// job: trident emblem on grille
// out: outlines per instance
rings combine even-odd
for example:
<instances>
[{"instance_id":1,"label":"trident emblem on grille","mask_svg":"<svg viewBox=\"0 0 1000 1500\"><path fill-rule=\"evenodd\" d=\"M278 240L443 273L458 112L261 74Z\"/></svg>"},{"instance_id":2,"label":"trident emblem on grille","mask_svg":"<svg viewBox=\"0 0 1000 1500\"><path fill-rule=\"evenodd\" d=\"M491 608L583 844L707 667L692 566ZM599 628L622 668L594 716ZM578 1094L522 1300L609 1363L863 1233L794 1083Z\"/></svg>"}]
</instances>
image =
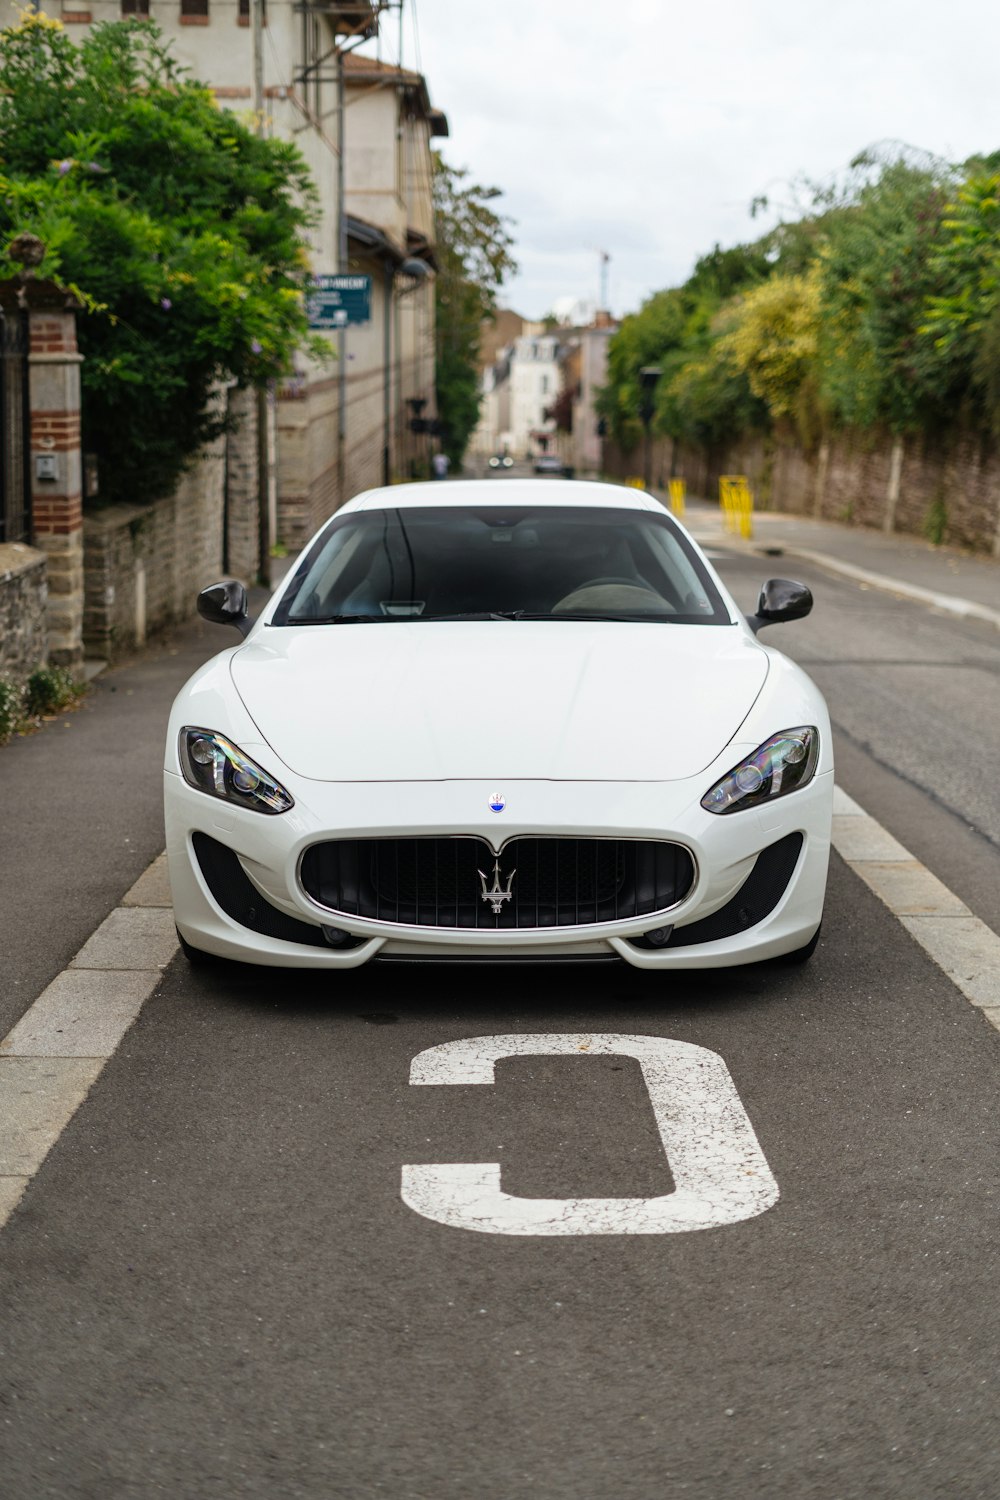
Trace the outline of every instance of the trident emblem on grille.
<instances>
[{"instance_id":1,"label":"trident emblem on grille","mask_svg":"<svg viewBox=\"0 0 1000 1500\"><path fill-rule=\"evenodd\" d=\"M476 871L480 877L482 888L482 899L491 903L492 914L499 914L502 910L504 902L512 900L512 883L517 869L512 871L507 881L506 889L502 886L499 859L494 863L493 882L491 887L487 887L487 875L480 870Z\"/></svg>"}]
</instances>

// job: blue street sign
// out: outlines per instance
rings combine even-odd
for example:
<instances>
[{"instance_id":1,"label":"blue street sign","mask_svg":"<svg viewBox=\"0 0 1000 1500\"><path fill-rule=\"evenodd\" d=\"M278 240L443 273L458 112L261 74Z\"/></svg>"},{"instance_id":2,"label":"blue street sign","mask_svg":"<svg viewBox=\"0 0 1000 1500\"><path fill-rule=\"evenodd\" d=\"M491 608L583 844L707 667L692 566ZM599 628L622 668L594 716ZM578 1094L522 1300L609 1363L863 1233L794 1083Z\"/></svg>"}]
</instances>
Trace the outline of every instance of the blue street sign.
<instances>
[{"instance_id":1,"label":"blue street sign","mask_svg":"<svg viewBox=\"0 0 1000 1500\"><path fill-rule=\"evenodd\" d=\"M370 276L345 274L341 275L322 275L314 278L314 289L306 297L306 307L309 327L318 330L330 330L369 322L371 318L371 290L372 280Z\"/></svg>"}]
</instances>

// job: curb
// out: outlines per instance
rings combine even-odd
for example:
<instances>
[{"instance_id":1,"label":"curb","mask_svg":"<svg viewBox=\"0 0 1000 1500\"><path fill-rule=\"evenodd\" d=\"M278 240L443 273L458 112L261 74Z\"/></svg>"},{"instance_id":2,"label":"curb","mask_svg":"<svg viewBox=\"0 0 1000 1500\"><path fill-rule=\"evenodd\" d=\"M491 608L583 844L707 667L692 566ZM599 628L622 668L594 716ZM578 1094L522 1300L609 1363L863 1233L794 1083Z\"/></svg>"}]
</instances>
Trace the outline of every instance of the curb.
<instances>
[{"instance_id":1,"label":"curb","mask_svg":"<svg viewBox=\"0 0 1000 1500\"><path fill-rule=\"evenodd\" d=\"M807 561L828 571L883 591L908 598L959 618L978 619L1000 630L1000 612L957 596L947 595L864 569L825 554L806 549L781 546L782 555ZM769 555L765 549L752 548L759 555Z\"/></svg>"},{"instance_id":2,"label":"curb","mask_svg":"<svg viewBox=\"0 0 1000 1500\"><path fill-rule=\"evenodd\" d=\"M688 521L688 528L702 547L724 548L763 557L786 557L806 561L831 573L896 596L906 598L957 618L978 620L1000 630L1000 611L960 597L946 594L866 569L821 552L785 544L776 539L773 545L765 546L719 531L703 532Z\"/></svg>"},{"instance_id":3,"label":"curb","mask_svg":"<svg viewBox=\"0 0 1000 1500\"><path fill-rule=\"evenodd\" d=\"M177 951L165 856L161 853L144 872L60 974L56 976L0 1044L0 1229L7 1221L50 1150L85 1099Z\"/></svg>"}]
</instances>

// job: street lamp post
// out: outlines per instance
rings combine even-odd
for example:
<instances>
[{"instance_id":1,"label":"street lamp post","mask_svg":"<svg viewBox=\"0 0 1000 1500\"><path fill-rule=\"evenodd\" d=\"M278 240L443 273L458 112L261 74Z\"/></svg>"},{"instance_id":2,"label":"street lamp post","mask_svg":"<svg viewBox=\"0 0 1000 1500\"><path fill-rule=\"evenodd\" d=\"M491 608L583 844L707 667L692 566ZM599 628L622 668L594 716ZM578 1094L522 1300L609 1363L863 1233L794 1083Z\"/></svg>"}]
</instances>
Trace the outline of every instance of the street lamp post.
<instances>
[{"instance_id":1,"label":"street lamp post","mask_svg":"<svg viewBox=\"0 0 1000 1500\"><path fill-rule=\"evenodd\" d=\"M427 404L427 399L420 397L412 397L407 399L407 404L411 414L409 429L414 436L415 441L411 446L411 450L415 450L415 456L411 458L411 477L416 478L420 456L423 445L420 441L420 435L426 431L426 425L422 416L423 411Z\"/></svg>"},{"instance_id":2,"label":"street lamp post","mask_svg":"<svg viewBox=\"0 0 1000 1500\"><path fill-rule=\"evenodd\" d=\"M639 372L641 387L640 416L644 429L644 483L647 490L652 487L652 447L651 424L655 409L655 395L656 387L662 373L661 367L655 366L641 367Z\"/></svg>"},{"instance_id":3,"label":"street lamp post","mask_svg":"<svg viewBox=\"0 0 1000 1500\"><path fill-rule=\"evenodd\" d=\"M391 332L394 282L397 274L411 278L413 283L409 290L414 290L430 273L430 266L423 260L413 257L407 258L397 265L387 256L384 262L384 329L383 352L384 362L382 484L387 487L391 482L391 395L392 387L391 364Z\"/></svg>"}]
</instances>

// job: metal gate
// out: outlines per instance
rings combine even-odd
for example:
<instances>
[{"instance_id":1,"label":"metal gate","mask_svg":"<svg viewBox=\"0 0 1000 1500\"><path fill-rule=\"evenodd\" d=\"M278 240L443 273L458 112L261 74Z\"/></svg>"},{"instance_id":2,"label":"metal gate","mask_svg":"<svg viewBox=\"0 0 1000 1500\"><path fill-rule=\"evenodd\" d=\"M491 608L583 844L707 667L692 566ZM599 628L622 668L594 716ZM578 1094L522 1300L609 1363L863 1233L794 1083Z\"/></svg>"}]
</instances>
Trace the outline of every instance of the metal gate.
<instances>
[{"instance_id":1,"label":"metal gate","mask_svg":"<svg viewBox=\"0 0 1000 1500\"><path fill-rule=\"evenodd\" d=\"M30 456L29 345L28 312L0 313L0 542L32 542L32 522Z\"/></svg>"}]
</instances>

